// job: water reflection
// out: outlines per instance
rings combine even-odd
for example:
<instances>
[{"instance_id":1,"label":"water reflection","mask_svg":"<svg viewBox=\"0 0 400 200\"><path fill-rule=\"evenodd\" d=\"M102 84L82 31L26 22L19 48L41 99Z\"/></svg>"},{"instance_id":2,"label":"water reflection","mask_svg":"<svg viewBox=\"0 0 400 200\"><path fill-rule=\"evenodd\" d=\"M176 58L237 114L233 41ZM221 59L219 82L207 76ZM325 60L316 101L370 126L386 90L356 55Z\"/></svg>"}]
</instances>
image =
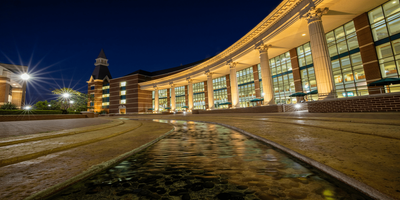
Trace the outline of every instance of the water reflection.
<instances>
[{"instance_id":1,"label":"water reflection","mask_svg":"<svg viewBox=\"0 0 400 200\"><path fill-rule=\"evenodd\" d=\"M176 126L177 130L158 143L139 153L83 182L74 185L66 189L50 199L238 199L367 199L345 185L338 185L332 180L309 167L295 161L270 146L242 134L218 125L181 121L158 120L158 122L170 122Z\"/></svg>"}]
</instances>

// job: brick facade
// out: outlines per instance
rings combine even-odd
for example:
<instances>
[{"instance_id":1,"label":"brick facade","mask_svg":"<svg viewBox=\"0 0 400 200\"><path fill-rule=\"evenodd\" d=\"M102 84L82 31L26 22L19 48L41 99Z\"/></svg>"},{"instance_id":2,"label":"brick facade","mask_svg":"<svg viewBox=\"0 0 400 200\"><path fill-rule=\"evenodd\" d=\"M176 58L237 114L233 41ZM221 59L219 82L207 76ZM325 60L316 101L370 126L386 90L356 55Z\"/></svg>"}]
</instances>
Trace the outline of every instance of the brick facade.
<instances>
[{"instance_id":1,"label":"brick facade","mask_svg":"<svg viewBox=\"0 0 400 200\"><path fill-rule=\"evenodd\" d=\"M367 84L381 79L381 74L375 46L369 22L367 13L364 13L353 19L358 41L363 65L365 73ZM378 88L382 87L368 87L370 94L375 94L380 93Z\"/></svg>"},{"instance_id":2,"label":"brick facade","mask_svg":"<svg viewBox=\"0 0 400 200\"><path fill-rule=\"evenodd\" d=\"M232 94L231 90L230 77L229 73L228 75L227 73L226 78L227 92L228 102L231 102L232 104L232 97L231 92ZM233 106L230 104L227 106L230 108Z\"/></svg>"},{"instance_id":3,"label":"brick facade","mask_svg":"<svg viewBox=\"0 0 400 200\"><path fill-rule=\"evenodd\" d=\"M289 51L291 59L292 70L294 82L296 92L303 92L300 70L299 65L297 52L296 48L294 48ZM297 101L298 102L302 102L300 101L304 100L304 97L296 97Z\"/></svg>"}]
</instances>

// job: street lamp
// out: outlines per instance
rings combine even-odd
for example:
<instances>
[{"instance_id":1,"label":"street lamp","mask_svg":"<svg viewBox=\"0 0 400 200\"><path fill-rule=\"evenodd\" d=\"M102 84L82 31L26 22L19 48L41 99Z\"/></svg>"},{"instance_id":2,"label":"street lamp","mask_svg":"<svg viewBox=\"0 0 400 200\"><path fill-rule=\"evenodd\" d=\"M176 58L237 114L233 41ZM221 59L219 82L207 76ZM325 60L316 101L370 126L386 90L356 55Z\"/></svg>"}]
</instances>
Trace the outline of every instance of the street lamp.
<instances>
[{"instance_id":1,"label":"street lamp","mask_svg":"<svg viewBox=\"0 0 400 200\"><path fill-rule=\"evenodd\" d=\"M29 75L26 73L25 73L20 76L22 80L27 81L29 78L30 80L30 75Z\"/></svg>"},{"instance_id":2,"label":"street lamp","mask_svg":"<svg viewBox=\"0 0 400 200\"><path fill-rule=\"evenodd\" d=\"M70 94L68 93L64 93L63 92L62 97L67 98L71 97L70 96Z\"/></svg>"}]
</instances>

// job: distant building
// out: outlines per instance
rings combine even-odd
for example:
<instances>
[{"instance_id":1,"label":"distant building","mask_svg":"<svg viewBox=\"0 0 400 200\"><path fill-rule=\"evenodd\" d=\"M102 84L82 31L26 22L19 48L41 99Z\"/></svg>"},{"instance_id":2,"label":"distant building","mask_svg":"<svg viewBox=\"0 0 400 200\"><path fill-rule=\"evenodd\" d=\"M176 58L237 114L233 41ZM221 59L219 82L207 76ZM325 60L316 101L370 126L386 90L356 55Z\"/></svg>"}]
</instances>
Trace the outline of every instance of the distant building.
<instances>
[{"instance_id":1,"label":"distant building","mask_svg":"<svg viewBox=\"0 0 400 200\"><path fill-rule=\"evenodd\" d=\"M303 97L290 97L295 93L308 93L306 100L321 100L359 96L366 96L379 93L400 92L400 85L382 86L368 86L368 84L383 78L400 78L400 0L294 0L283 0L267 17L231 46L212 58L186 65L154 72L139 70L122 77L112 79L108 67L107 59L102 51L96 61L96 67L88 83L89 93L94 95L94 101L90 102L96 112L106 108L111 113L142 113L150 111L175 111L201 109L220 109L249 107L257 105L288 104L304 101Z\"/></svg>"},{"instance_id":2,"label":"distant building","mask_svg":"<svg viewBox=\"0 0 400 200\"><path fill-rule=\"evenodd\" d=\"M6 103L10 103L15 104L19 109L23 106L25 102L26 90L26 82L21 79L20 75L27 72L28 67L26 66L14 65L10 64L0 63L0 106Z\"/></svg>"}]
</instances>

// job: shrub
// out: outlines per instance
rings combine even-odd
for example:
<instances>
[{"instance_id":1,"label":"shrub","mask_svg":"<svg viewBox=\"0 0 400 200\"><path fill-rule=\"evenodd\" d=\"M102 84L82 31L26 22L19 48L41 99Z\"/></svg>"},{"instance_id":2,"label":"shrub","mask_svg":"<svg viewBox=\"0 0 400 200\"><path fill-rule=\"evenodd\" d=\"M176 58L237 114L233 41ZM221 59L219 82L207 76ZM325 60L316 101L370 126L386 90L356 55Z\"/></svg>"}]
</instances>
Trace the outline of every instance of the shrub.
<instances>
[{"instance_id":1,"label":"shrub","mask_svg":"<svg viewBox=\"0 0 400 200\"><path fill-rule=\"evenodd\" d=\"M13 104L8 102L8 103L3 104L0 108L0 110L17 110L17 106Z\"/></svg>"}]
</instances>

